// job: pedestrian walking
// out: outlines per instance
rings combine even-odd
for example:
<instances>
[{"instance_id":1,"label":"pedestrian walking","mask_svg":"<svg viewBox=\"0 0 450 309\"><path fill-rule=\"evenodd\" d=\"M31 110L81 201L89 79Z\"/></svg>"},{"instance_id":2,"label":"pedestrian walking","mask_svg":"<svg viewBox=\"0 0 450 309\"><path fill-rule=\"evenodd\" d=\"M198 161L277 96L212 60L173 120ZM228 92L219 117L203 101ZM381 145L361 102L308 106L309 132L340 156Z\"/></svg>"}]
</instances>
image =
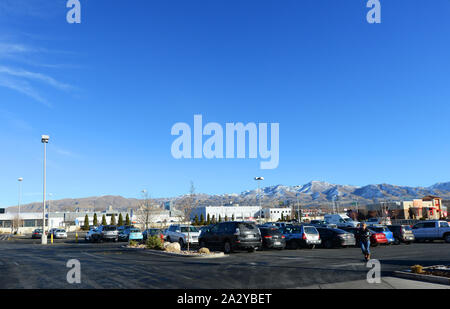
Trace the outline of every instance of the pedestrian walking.
<instances>
[{"instance_id":1,"label":"pedestrian walking","mask_svg":"<svg viewBox=\"0 0 450 309\"><path fill-rule=\"evenodd\" d=\"M365 223L363 223L359 230L357 234L357 237L359 241L363 255L364 255L365 261L369 261L370 259L371 254L370 249L370 237L371 235L370 231Z\"/></svg>"}]
</instances>

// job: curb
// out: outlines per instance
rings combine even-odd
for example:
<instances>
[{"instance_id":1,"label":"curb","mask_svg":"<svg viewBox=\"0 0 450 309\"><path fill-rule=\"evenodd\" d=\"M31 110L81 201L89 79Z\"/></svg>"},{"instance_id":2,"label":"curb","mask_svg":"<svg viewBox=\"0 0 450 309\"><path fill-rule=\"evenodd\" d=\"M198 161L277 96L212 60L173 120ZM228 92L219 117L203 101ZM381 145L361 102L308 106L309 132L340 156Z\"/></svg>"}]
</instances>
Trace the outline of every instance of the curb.
<instances>
[{"instance_id":1,"label":"curb","mask_svg":"<svg viewBox=\"0 0 450 309\"><path fill-rule=\"evenodd\" d=\"M401 271L395 271L393 275L400 278L413 280L425 282L441 284L450 285L450 278L435 276L431 275L417 274L409 272Z\"/></svg>"},{"instance_id":2,"label":"curb","mask_svg":"<svg viewBox=\"0 0 450 309\"><path fill-rule=\"evenodd\" d=\"M192 258L205 259L224 258L229 256L227 255L226 255L222 252L215 253L211 255L188 255L176 253L162 251L150 249L140 248L131 248L121 247L127 250L139 250L145 253L152 254L154 254L162 256L172 256L177 257Z\"/></svg>"}]
</instances>

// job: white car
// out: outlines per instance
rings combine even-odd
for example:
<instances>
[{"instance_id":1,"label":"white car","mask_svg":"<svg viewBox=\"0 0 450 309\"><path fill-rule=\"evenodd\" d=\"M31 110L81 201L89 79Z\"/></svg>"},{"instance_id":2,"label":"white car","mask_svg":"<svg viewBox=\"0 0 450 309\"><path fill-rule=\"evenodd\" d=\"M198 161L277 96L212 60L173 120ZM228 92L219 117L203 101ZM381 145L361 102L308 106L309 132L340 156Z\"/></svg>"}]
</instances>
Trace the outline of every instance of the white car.
<instances>
[{"instance_id":1,"label":"white car","mask_svg":"<svg viewBox=\"0 0 450 309\"><path fill-rule=\"evenodd\" d=\"M353 220L345 214L328 214L324 216L324 220L329 224L336 224L338 228L345 227L350 227L354 228L358 226L359 222Z\"/></svg>"},{"instance_id":2,"label":"white car","mask_svg":"<svg viewBox=\"0 0 450 309\"><path fill-rule=\"evenodd\" d=\"M180 246L183 247L188 243L193 244L198 244L198 238L201 232L197 228L193 226L176 224L170 226L166 232L165 237L168 242L176 242L180 243Z\"/></svg>"},{"instance_id":3,"label":"white car","mask_svg":"<svg viewBox=\"0 0 450 309\"><path fill-rule=\"evenodd\" d=\"M381 217L377 218L370 218L365 222L368 226L379 225L392 225L392 223L390 217Z\"/></svg>"},{"instance_id":4,"label":"white car","mask_svg":"<svg viewBox=\"0 0 450 309\"><path fill-rule=\"evenodd\" d=\"M53 235L55 239L67 239L67 234L65 230L63 229L56 229L53 231Z\"/></svg>"}]
</instances>

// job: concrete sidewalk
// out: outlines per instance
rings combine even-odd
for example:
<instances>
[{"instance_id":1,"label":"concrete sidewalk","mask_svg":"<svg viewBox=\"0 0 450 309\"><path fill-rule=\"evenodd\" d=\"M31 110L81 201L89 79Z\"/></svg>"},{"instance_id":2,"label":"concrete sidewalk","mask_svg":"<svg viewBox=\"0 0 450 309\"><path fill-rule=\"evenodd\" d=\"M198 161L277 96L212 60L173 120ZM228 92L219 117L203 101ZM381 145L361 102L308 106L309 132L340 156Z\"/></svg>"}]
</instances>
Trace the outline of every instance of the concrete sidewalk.
<instances>
[{"instance_id":1,"label":"concrete sidewalk","mask_svg":"<svg viewBox=\"0 0 450 309\"><path fill-rule=\"evenodd\" d=\"M450 285L444 285L404 279L393 277L383 277L380 284L371 284L364 280L334 283L326 284L314 285L302 288L305 289L450 289Z\"/></svg>"}]
</instances>

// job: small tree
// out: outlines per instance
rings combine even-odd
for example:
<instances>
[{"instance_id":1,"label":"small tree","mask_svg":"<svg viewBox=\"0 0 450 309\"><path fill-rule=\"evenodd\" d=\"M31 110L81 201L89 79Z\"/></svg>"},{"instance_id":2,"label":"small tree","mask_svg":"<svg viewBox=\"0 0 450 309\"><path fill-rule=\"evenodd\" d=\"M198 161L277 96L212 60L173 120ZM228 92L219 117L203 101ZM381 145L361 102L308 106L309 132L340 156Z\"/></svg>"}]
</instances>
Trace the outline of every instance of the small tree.
<instances>
[{"instance_id":1,"label":"small tree","mask_svg":"<svg viewBox=\"0 0 450 309\"><path fill-rule=\"evenodd\" d=\"M102 225L107 225L106 217L104 214L102 217Z\"/></svg>"},{"instance_id":2,"label":"small tree","mask_svg":"<svg viewBox=\"0 0 450 309\"><path fill-rule=\"evenodd\" d=\"M123 217L121 213L120 212L118 222L118 226L123 226Z\"/></svg>"},{"instance_id":3,"label":"small tree","mask_svg":"<svg viewBox=\"0 0 450 309\"><path fill-rule=\"evenodd\" d=\"M116 223L115 214L112 214L110 222L110 225L116 225Z\"/></svg>"},{"instance_id":4,"label":"small tree","mask_svg":"<svg viewBox=\"0 0 450 309\"><path fill-rule=\"evenodd\" d=\"M231 220L231 221L235 221L235 217L233 213Z\"/></svg>"},{"instance_id":5,"label":"small tree","mask_svg":"<svg viewBox=\"0 0 450 309\"><path fill-rule=\"evenodd\" d=\"M207 219L206 224L209 225L211 224L211 220L210 215L209 213L207 216Z\"/></svg>"},{"instance_id":6,"label":"small tree","mask_svg":"<svg viewBox=\"0 0 450 309\"><path fill-rule=\"evenodd\" d=\"M218 222L221 223L222 221L221 215L219 215Z\"/></svg>"},{"instance_id":7,"label":"small tree","mask_svg":"<svg viewBox=\"0 0 450 309\"><path fill-rule=\"evenodd\" d=\"M128 213L127 213L125 221L125 225L128 226L130 225L130 218Z\"/></svg>"},{"instance_id":8,"label":"small tree","mask_svg":"<svg viewBox=\"0 0 450 309\"><path fill-rule=\"evenodd\" d=\"M228 220L228 218L226 214L224 220L226 223Z\"/></svg>"},{"instance_id":9,"label":"small tree","mask_svg":"<svg viewBox=\"0 0 450 309\"><path fill-rule=\"evenodd\" d=\"M86 213L84 223L83 230L89 230L89 219L87 214Z\"/></svg>"},{"instance_id":10,"label":"small tree","mask_svg":"<svg viewBox=\"0 0 450 309\"><path fill-rule=\"evenodd\" d=\"M216 224L216 220L215 215L213 215L211 221L212 224Z\"/></svg>"},{"instance_id":11,"label":"small tree","mask_svg":"<svg viewBox=\"0 0 450 309\"><path fill-rule=\"evenodd\" d=\"M95 226L99 225L98 224L97 214L95 213L94 212L93 225Z\"/></svg>"},{"instance_id":12,"label":"small tree","mask_svg":"<svg viewBox=\"0 0 450 309\"><path fill-rule=\"evenodd\" d=\"M200 225L199 218L198 220L198 215L195 215L194 219L194 223L192 223L196 226Z\"/></svg>"},{"instance_id":13,"label":"small tree","mask_svg":"<svg viewBox=\"0 0 450 309\"><path fill-rule=\"evenodd\" d=\"M201 214L200 219L200 225L203 225L201 226L205 225L204 217L203 214Z\"/></svg>"}]
</instances>

